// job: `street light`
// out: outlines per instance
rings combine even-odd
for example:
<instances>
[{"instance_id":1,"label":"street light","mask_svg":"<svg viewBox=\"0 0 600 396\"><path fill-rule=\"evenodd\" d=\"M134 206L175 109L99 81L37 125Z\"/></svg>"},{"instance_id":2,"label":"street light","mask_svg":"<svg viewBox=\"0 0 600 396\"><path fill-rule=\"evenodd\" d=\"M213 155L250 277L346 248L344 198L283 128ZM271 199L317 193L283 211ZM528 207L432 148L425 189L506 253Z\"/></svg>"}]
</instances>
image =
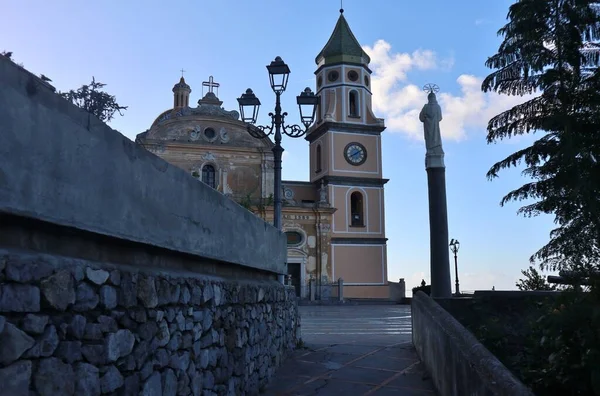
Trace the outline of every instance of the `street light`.
<instances>
[{"instance_id":1,"label":"street light","mask_svg":"<svg viewBox=\"0 0 600 396\"><path fill-rule=\"evenodd\" d=\"M456 291L455 295L458 296L460 295L459 282L458 277L457 256L458 250L459 252L460 245L459 241L452 238L449 245L451 250L454 255L455 267L455 285Z\"/></svg>"},{"instance_id":2,"label":"street light","mask_svg":"<svg viewBox=\"0 0 600 396\"><path fill-rule=\"evenodd\" d=\"M278 56L267 67L269 73L270 85L276 96L275 113L269 113L271 120L271 126L255 126L260 105L260 101L249 88L238 100L242 121L247 123L247 129L251 136L258 139L263 139L274 133L274 146L272 150L274 157L274 226L281 231L281 189L281 158L284 150L281 145L282 133L293 138L298 138L304 136L315 118L316 108L319 103L319 98L307 87L297 98L303 128L298 125L285 125L286 112L281 113L280 97L286 88L290 72L288 65Z\"/></svg>"}]
</instances>

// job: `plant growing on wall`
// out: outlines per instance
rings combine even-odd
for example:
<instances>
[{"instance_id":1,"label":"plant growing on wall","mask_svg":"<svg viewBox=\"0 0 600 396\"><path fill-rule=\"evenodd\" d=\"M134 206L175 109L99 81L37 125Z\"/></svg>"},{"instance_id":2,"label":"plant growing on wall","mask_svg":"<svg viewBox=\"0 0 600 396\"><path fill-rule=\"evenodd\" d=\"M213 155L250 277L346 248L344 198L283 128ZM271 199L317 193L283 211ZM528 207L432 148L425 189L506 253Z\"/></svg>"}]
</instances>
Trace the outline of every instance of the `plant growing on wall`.
<instances>
[{"instance_id":1,"label":"plant growing on wall","mask_svg":"<svg viewBox=\"0 0 600 396\"><path fill-rule=\"evenodd\" d=\"M272 206L274 201L272 193L266 198L262 198L262 197L257 200L253 200L250 193L248 193L238 202L241 206L254 213L259 215L262 219L266 221L266 211L268 207Z\"/></svg>"},{"instance_id":2,"label":"plant growing on wall","mask_svg":"<svg viewBox=\"0 0 600 396\"><path fill-rule=\"evenodd\" d=\"M263 198L261 197L257 206L257 208L261 218L266 221L266 209L271 206L272 206L274 201L273 196L273 194L270 194L267 198Z\"/></svg>"},{"instance_id":3,"label":"plant growing on wall","mask_svg":"<svg viewBox=\"0 0 600 396\"><path fill-rule=\"evenodd\" d=\"M100 90L107 84L97 82L93 76L92 81L89 85L82 85L79 89L61 93L58 94L75 105L85 110L89 113L95 116L103 122L110 122L113 118L115 113L119 113L119 115L123 116L122 110L127 110L128 106L122 106L117 103L115 96L109 94Z\"/></svg>"},{"instance_id":4,"label":"plant growing on wall","mask_svg":"<svg viewBox=\"0 0 600 396\"><path fill-rule=\"evenodd\" d=\"M241 206L252 212L252 201L250 193L248 193L238 202Z\"/></svg>"}]
</instances>

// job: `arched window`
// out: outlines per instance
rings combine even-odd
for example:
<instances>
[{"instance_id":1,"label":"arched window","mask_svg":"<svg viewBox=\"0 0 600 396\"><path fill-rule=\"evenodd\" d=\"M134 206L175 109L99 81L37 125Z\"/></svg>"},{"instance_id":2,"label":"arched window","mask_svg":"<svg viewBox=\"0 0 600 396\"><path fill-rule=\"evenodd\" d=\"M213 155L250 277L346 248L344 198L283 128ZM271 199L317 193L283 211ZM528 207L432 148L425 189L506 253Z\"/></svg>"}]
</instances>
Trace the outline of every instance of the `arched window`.
<instances>
[{"instance_id":1,"label":"arched window","mask_svg":"<svg viewBox=\"0 0 600 396\"><path fill-rule=\"evenodd\" d=\"M354 117L359 117L359 109L358 92L354 90L351 90L349 94L349 116Z\"/></svg>"},{"instance_id":2,"label":"arched window","mask_svg":"<svg viewBox=\"0 0 600 396\"><path fill-rule=\"evenodd\" d=\"M351 218L351 226L360 227L364 227L364 217L363 212L364 214L363 203L363 195L359 192L356 191L351 194L350 200Z\"/></svg>"},{"instance_id":3,"label":"arched window","mask_svg":"<svg viewBox=\"0 0 600 396\"><path fill-rule=\"evenodd\" d=\"M286 234L287 240L287 245L290 246L298 246L302 244L303 242L303 237L301 233L297 231L288 231L284 234Z\"/></svg>"},{"instance_id":4,"label":"arched window","mask_svg":"<svg viewBox=\"0 0 600 396\"><path fill-rule=\"evenodd\" d=\"M322 151L320 143L316 148L316 173L317 173L321 172L322 168Z\"/></svg>"},{"instance_id":5,"label":"arched window","mask_svg":"<svg viewBox=\"0 0 600 396\"><path fill-rule=\"evenodd\" d=\"M215 170L214 166L208 164L203 166L202 171L202 181L206 184L213 188L216 188L215 177Z\"/></svg>"}]
</instances>

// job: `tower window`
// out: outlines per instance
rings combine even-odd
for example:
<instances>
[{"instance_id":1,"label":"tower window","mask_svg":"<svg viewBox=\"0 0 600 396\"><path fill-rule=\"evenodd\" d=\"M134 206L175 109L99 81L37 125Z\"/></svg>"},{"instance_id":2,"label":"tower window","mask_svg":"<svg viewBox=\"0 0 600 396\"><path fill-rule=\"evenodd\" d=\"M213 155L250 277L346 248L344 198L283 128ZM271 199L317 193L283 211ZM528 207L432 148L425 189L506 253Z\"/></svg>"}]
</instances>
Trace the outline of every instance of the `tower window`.
<instances>
[{"instance_id":1,"label":"tower window","mask_svg":"<svg viewBox=\"0 0 600 396\"><path fill-rule=\"evenodd\" d=\"M206 184L210 186L212 188L216 188L215 177L215 170L214 166L210 165L204 165L202 169L202 181Z\"/></svg>"},{"instance_id":2,"label":"tower window","mask_svg":"<svg viewBox=\"0 0 600 396\"><path fill-rule=\"evenodd\" d=\"M356 227L364 227L364 218L363 199L363 195L359 192L356 191L351 194L350 200L351 214L351 226Z\"/></svg>"},{"instance_id":3,"label":"tower window","mask_svg":"<svg viewBox=\"0 0 600 396\"><path fill-rule=\"evenodd\" d=\"M349 116L352 117L359 117L358 104L358 92L354 90L351 90L349 94Z\"/></svg>"},{"instance_id":4,"label":"tower window","mask_svg":"<svg viewBox=\"0 0 600 396\"><path fill-rule=\"evenodd\" d=\"M320 143L316 148L316 173L320 173L322 170L322 151Z\"/></svg>"},{"instance_id":5,"label":"tower window","mask_svg":"<svg viewBox=\"0 0 600 396\"><path fill-rule=\"evenodd\" d=\"M335 70L333 70L328 73L328 79L330 82L334 82L338 80L339 76L339 72Z\"/></svg>"}]
</instances>

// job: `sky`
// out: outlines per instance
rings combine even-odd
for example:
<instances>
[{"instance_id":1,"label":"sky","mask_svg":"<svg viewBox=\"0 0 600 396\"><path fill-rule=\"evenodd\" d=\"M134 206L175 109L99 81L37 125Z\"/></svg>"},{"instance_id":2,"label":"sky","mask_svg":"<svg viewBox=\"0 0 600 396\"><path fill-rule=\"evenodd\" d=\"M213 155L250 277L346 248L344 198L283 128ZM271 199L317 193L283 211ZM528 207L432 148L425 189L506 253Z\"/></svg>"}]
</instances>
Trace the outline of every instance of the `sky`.
<instances>
[{"instance_id":1,"label":"sky","mask_svg":"<svg viewBox=\"0 0 600 396\"><path fill-rule=\"evenodd\" d=\"M441 130L445 153L449 236L459 240L458 265L461 290L514 289L521 270L530 266L529 257L547 242L554 225L552 216L525 218L516 213L522 202L499 206L503 195L529 181L521 176L522 167L500 173L500 177L489 182L485 174L493 164L534 141L535 134L488 145L486 141L486 124L491 117L526 99L482 93L481 80L492 71L485 67L486 58L494 54L501 40L496 31L505 23L510 0L369 0L343 0L344 15L357 39L371 57L374 114L385 119L387 129L382 133L383 176L391 180L385 186L386 235L388 239L388 277L392 282L405 277L408 289L430 280L427 178L424 163L425 146L418 112L426 100L422 85L435 82L440 88L439 99L444 117ZM95 2L68 0L2 0L3 15L0 27L0 50L13 51L13 59L31 72L48 76L59 92L75 89L91 81L92 76L106 85L105 90L116 97L119 104L129 106L123 117L117 116L109 125L133 140L137 134L146 130L160 113L172 107L172 88L185 69L184 77L192 89L190 105L202 97L202 82L212 75L220 85L218 95L227 110L238 110L236 98L249 87L262 101L259 123L265 124L275 102L265 66L279 55L291 68L291 76L281 104L290 121L299 122L295 97L307 86L315 91L315 58L329 38L339 16L340 0L224 0L210 1L106 0ZM309 180L308 141L284 137L283 180ZM451 265L452 283L454 289L455 271Z\"/></svg>"}]
</instances>

